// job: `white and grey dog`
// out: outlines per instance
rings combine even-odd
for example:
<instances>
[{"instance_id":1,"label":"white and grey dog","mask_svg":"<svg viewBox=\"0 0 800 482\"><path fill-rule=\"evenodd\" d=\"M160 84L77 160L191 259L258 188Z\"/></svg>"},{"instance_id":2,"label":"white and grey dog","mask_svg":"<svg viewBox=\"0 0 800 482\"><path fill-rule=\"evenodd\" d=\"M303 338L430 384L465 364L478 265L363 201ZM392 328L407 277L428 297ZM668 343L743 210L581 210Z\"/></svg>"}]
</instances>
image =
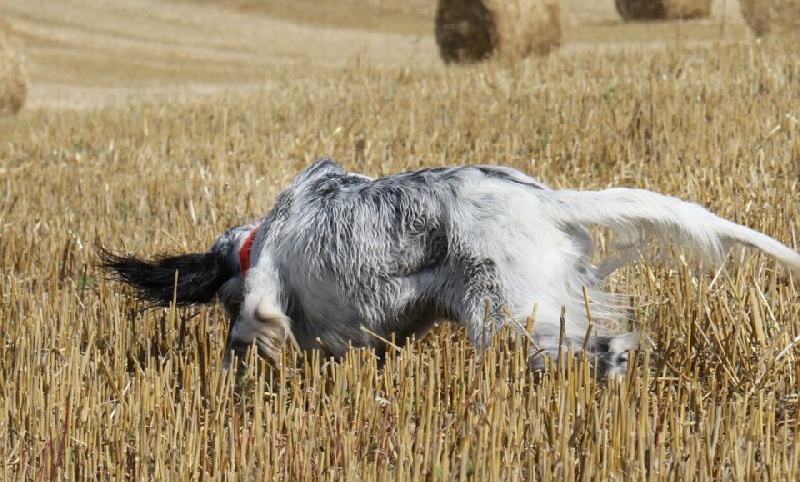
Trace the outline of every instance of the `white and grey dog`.
<instances>
[{"instance_id":1,"label":"white and grey dog","mask_svg":"<svg viewBox=\"0 0 800 482\"><path fill-rule=\"evenodd\" d=\"M335 356L343 356L350 345L385 349L380 338L401 340L425 333L438 318L464 323L475 346L480 350L510 315L523 322L511 324L520 329L537 306L533 330L534 349L554 357L560 350L589 352L601 376L626 370L628 352L639 342L636 334L586 336L589 326L584 289L592 303L592 319L613 321L621 316L614 297L601 289L604 277L633 256L613 258L596 267L591 263L592 241L588 228L601 225L628 240L657 237L692 250L703 259L721 261L730 245L738 243L764 251L793 268L800 269L800 255L773 238L718 217L699 206L646 190L618 188L599 191L554 190L515 169L493 166L468 166L424 169L376 179L347 172L330 158L322 158L301 172L279 196L272 211L259 221L227 230L206 253L158 257L148 260L101 251L102 264L136 289L139 296L155 305L208 303L217 297L224 303L231 319L226 359L232 351L240 355L253 343L261 356L274 359L288 339L304 350L320 348ZM538 351L530 355L534 364L542 364Z\"/></svg>"}]
</instances>

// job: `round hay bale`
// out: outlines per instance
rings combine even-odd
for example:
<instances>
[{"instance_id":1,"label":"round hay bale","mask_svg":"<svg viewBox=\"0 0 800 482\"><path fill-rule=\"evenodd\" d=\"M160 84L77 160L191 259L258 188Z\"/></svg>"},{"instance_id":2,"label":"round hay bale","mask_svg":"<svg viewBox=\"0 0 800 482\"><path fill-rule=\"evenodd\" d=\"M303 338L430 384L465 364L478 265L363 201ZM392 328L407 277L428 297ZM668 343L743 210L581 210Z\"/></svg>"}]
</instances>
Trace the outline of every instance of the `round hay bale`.
<instances>
[{"instance_id":1,"label":"round hay bale","mask_svg":"<svg viewBox=\"0 0 800 482\"><path fill-rule=\"evenodd\" d=\"M10 29L4 25L0 30L0 115L16 114L24 106L27 93L27 82L23 55L14 45L9 37L8 33Z\"/></svg>"},{"instance_id":2,"label":"round hay bale","mask_svg":"<svg viewBox=\"0 0 800 482\"><path fill-rule=\"evenodd\" d=\"M556 3L543 0L439 0L435 20L435 37L441 56L445 63L477 62L493 57L515 60L523 59L532 54L545 55L561 45L561 23L560 6Z\"/></svg>"},{"instance_id":3,"label":"round hay bale","mask_svg":"<svg viewBox=\"0 0 800 482\"><path fill-rule=\"evenodd\" d=\"M712 0L615 0L616 9L623 21L683 20L707 18L710 16Z\"/></svg>"},{"instance_id":4,"label":"round hay bale","mask_svg":"<svg viewBox=\"0 0 800 482\"><path fill-rule=\"evenodd\" d=\"M746 23L756 37L763 37L769 34L783 35L788 34L800 34L800 0L740 0L740 6L742 15Z\"/></svg>"}]
</instances>

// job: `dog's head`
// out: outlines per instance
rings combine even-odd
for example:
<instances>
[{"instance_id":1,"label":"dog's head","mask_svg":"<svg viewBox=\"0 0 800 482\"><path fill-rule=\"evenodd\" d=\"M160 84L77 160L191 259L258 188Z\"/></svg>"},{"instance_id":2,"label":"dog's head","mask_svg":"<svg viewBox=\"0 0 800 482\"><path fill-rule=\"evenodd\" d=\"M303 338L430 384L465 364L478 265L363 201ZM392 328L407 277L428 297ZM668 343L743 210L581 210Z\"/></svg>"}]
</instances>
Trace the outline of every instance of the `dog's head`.
<instances>
[{"instance_id":1,"label":"dog's head","mask_svg":"<svg viewBox=\"0 0 800 482\"><path fill-rule=\"evenodd\" d=\"M178 306L185 306L208 303L217 298L222 301L231 319L236 320L243 297L243 279L250 262L250 245L261 223L257 221L229 229L221 235L207 252L178 255L159 255L149 259L126 255L115 254L103 248L99 249L100 267L111 272L121 281L133 287L137 297L152 307L168 307L173 302Z\"/></svg>"}]
</instances>

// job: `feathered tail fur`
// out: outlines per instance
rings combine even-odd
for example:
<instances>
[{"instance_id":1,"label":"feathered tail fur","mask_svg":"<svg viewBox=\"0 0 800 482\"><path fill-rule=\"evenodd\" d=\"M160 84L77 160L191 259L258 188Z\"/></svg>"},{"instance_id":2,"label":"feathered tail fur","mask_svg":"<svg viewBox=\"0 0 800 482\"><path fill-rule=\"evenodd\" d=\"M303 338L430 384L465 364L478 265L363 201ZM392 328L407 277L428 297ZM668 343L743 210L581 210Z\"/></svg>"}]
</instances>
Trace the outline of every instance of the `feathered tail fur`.
<instances>
[{"instance_id":1,"label":"feathered tail fur","mask_svg":"<svg viewBox=\"0 0 800 482\"><path fill-rule=\"evenodd\" d=\"M629 240L642 234L653 235L695 252L703 260L718 262L723 259L731 245L738 243L767 253L791 268L800 271L800 254L772 237L716 216L701 206L668 196L641 189L614 188L598 191L582 191L562 190L549 192L552 202L548 215L556 221L566 225L577 224L608 227L618 235Z\"/></svg>"}]
</instances>

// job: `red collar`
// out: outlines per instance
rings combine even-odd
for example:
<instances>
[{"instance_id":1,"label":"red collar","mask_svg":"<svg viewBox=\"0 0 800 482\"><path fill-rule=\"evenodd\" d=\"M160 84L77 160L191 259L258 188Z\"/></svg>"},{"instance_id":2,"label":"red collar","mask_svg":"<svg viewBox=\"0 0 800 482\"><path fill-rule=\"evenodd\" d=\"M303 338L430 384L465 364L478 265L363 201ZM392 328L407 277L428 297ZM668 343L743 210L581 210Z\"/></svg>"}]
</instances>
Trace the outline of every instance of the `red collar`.
<instances>
[{"instance_id":1,"label":"red collar","mask_svg":"<svg viewBox=\"0 0 800 482\"><path fill-rule=\"evenodd\" d=\"M253 241L262 223L258 223L251 231L245 240L240 249L239 255L240 267L240 272L242 276L245 276L250 267L250 257L252 245Z\"/></svg>"}]
</instances>

